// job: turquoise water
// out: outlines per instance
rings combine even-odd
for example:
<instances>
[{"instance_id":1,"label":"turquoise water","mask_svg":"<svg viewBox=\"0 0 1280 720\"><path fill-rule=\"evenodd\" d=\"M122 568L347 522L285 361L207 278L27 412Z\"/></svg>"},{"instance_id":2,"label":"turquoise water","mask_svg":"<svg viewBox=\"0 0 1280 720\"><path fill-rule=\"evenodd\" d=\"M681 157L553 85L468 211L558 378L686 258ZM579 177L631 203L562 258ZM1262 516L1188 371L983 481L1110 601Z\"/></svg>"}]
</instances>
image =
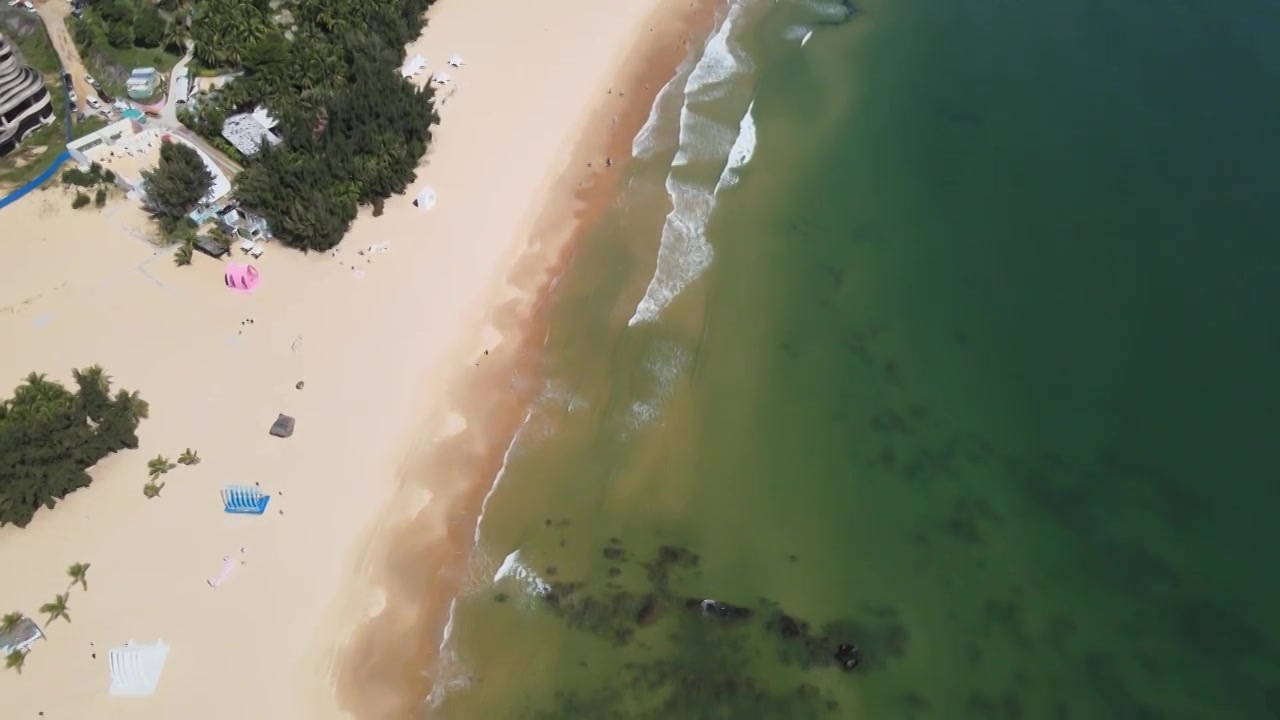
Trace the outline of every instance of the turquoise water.
<instances>
[{"instance_id":1,"label":"turquoise water","mask_svg":"<svg viewBox=\"0 0 1280 720\"><path fill-rule=\"evenodd\" d=\"M720 15L733 20L659 104L617 208L594 229L555 292L543 392L511 449L501 480L486 504L472 581L457 603L429 708L439 718L1189 718L1257 720L1280 717L1280 594L1274 453L1280 346L1273 320L1280 305L1280 223L1272 196L1280 187L1279 7L1259 2L1018 5L927 0L876 0L848 13L837 5L743 1ZM841 642L859 646L861 665L843 673L832 655ZM701 609L708 597L751 611L736 620Z\"/></svg>"}]
</instances>

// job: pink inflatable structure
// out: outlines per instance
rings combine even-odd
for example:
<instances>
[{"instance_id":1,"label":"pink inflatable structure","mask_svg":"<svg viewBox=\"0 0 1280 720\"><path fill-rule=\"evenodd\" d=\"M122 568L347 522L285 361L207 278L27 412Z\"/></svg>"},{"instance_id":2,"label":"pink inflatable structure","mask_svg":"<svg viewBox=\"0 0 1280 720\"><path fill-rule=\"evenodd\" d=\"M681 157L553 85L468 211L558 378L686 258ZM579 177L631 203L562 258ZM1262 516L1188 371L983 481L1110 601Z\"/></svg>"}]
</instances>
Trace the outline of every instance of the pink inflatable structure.
<instances>
[{"instance_id":1,"label":"pink inflatable structure","mask_svg":"<svg viewBox=\"0 0 1280 720\"><path fill-rule=\"evenodd\" d=\"M255 291L260 281L260 274L253 266L239 263L228 263L224 278L225 283L228 288L242 293L251 293Z\"/></svg>"}]
</instances>

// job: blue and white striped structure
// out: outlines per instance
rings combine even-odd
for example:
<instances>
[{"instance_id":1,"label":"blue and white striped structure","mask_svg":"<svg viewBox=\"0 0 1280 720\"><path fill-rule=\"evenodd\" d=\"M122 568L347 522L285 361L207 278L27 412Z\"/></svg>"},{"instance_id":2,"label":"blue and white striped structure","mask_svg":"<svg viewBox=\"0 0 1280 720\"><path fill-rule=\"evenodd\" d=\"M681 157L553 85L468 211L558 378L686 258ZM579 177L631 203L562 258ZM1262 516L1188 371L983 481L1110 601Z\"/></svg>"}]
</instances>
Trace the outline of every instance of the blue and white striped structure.
<instances>
[{"instance_id":1,"label":"blue and white striped structure","mask_svg":"<svg viewBox=\"0 0 1280 720\"><path fill-rule=\"evenodd\" d=\"M258 486L227 486L222 489L221 494L224 504L224 511L233 514L246 514L259 515L263 514L270 500L270 496L263 493Z\"/></svg>"}]
</instances>

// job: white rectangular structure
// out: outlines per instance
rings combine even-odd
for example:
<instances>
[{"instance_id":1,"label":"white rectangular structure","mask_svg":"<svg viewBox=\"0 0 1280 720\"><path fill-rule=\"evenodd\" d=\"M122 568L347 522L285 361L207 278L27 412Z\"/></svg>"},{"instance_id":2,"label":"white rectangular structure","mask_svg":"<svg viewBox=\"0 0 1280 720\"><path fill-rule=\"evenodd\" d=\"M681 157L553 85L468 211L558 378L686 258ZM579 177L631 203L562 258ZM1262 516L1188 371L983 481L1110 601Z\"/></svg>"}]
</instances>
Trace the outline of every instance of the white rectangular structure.
<instances>
[{"instance_id":1,"label":"white rectangular structure","mask_svg":"<svg viewBox=\"0 0 1280 720\"><path fill-rule=\"evenodd\" d=\"M141 645L131 640L123 646L109 650L108 659L111 680L109 694L116 696L149 696L154 693L167 660L169 646L160 641L153 645Z\"/></svg>"}]
</instances>

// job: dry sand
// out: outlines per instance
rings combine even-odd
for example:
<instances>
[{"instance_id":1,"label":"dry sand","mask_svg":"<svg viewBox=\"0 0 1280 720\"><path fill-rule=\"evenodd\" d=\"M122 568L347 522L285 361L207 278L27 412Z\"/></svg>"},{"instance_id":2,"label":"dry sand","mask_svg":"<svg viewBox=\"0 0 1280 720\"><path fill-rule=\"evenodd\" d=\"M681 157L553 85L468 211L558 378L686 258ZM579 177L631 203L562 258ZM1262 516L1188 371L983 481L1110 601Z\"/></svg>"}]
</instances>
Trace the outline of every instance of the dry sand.
<instances>
[{"instance_id":1,"label":"dry sand","mask_svg":"<svg viewBox=\"0 0 1280 720\"><path fill-rule=\"evenodd\" d=\"M404 717L424 683L392 682L363 693L338 687L358 668L392 649L363 621L380 609L417 629L422 608L399 609L396 559L474 525L474 511L449 509L440 499L490 481L482 472L421 473L438 441L471 447L480 458L511 429L510 406L491 399L523 379L510 373L532 340L525 333L582 209L576 195L610 151L610 117L648 103L636 62L650 62L654 46L678 51L690 3L656 0L628 3L552 0L537 3L443 0L430 12L431 25L408 54L422 53L434 73L455 52L467 59L441 112L442 126L410 193L387 201L383 218L360 217L337 254L297 254L274 244L256 264L264 279L256 295L232 294L223 285L221 264L199 255L183 269L144 242L148 220L126 200L73 212L62 189L39 191L0 212L0 381L7 390L33 369L69 383L69 368L101 364L121 387L139 391L152 407L137 450L115 454L93 470L95 485L38 514L27 529L0 528L0 610L31 614L67 587L66 566L91 562L88 591L71 590L70 623L57 621L31 650L24 673L0 672L5 718L269 718ZM107 649L129 641L164 641L173 648L156 694L138 699L108 697ZM223 514L217 492L225 484L258 484L273 495L266 516ZM161 453L174 459L187 446L199 450L203 463L170 471L160 499L143 498L147 459ZM279 411L297 417L297 433L284 441L266 433ZM429 184L439 192L439 204L427 213L410 206L417 187ZM212 590L205 581L219 572L225 555L239 563L223 586ZM437 523L404 550L405 525L421 531L423 516Z\"/></svg>"}]
</instances>

